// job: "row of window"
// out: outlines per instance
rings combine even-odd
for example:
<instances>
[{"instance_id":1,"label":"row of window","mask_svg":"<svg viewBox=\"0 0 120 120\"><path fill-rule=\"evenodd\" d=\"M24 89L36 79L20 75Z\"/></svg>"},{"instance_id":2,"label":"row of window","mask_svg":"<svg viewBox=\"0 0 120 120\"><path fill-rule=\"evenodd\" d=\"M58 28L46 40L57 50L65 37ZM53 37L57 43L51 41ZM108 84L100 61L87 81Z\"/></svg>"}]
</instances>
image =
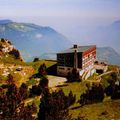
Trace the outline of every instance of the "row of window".
<instances>
[{"instance_id":1,"label":"row of window","mask_svg":"<svg viewBox=\"0 0 120 120\"><path fill-rule=\"evenodd\" d=\"M83 61L89 58L92 58L94 56L95 58L96 54L96 51L94 51L92 52L87 55L83 57Z\"/></svg>"},{"instance_id":2,"label":"row of window","mask_svg":"<svg viewBox=\"0 0 120 120\"><path fill-rule=\"evenodd\" d=\"M60 67L59 68L59 69L64 70L66 68ZM67 70L70 70L70 68L67 68Z\"/></svg>"}]
</instances>

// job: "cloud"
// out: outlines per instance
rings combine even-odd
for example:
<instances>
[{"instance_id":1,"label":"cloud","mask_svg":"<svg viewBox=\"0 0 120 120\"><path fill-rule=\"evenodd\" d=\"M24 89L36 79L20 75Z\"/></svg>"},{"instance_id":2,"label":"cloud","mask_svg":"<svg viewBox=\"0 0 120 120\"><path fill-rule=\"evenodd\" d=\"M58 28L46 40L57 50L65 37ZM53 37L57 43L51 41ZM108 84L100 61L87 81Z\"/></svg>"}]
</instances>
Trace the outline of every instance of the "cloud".
<instances>
[{"instance_id":1,"label":"cloud","mask_svg":"<svg viewBox=\"0 0 120 120\"><path fill-rule=\"evenodd\" d=\"M44 36L41 34L37 34L34 36L38 39L40 39Z\"/></svg>"}]
</instances>

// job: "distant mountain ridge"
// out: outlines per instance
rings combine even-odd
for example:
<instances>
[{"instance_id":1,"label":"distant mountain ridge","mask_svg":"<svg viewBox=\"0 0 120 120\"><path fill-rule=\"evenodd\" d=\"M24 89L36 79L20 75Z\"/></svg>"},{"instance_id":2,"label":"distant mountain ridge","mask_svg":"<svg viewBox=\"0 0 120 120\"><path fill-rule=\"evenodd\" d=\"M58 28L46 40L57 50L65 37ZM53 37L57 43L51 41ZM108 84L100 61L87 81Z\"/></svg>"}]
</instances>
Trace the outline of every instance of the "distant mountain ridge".
<instances>
[{"instance_id":1,"label":"distant mountain ridge","mask_svg":"<svg viewBox=\"0 0 120 120\"><path fill-rule=\"evenodd\" d=\"M97 47L97 60L107 62L109 64L116 65L120 66L120 54L119 54L111 47ZM45 59L51 59L55 60L56 58L56 54L54 53L46 53L42 55L38 58Z\"/></svg>"},{"instance_id":2,"label":"distant mountain ridge","mask_svg":"<svg viewBox=\"0 0 120 120\"><path fill-rule=\"evenodd\" d=\"M69 47L71 44L71 43L67 38L50 27L45 27L29 23L20 23L14 22L10 20L0 20L0 38L6 38L10 40L16 47L17 48L21 51L23 57L27 60L32 57L35 56L39 56L43 54L43 53L47 53L47 52L51 53L53 52L57 52Z\"/></svg>"},{"instance_id":3,"label":"distant mountain ridge","mask_svg":"<svg viewBox=\"0 0 120 120\"><path fill-rule=\"evenodd\" d=\"M102 60L108 62L108 64L119 65L120 67L120 54L117 53L113 48L109 47L98 47L97 50L97 56L98 60Z\"/></svg>"},{"instance_id":4,"label":"distant mountain ridge","mask_svg":"<svg viewBox=\"0 0 120 120\"><path fill-rule=\"evenodd\" d=\"M72 46L72 44L66 37L59 33L55 30L50 27L45 27L37 25L30 23L20 23L14 22L10 20L0 20L0 38L6 38L10 40L22 54L23 58L26 60L31 60L35 57L39 57L42 59L56 59L55 53L59 52ZM118 36L120 35L120 21L116 21L108 27L106 28L101 28L98 33L100 34L96 34L94 35L98 35L96 39L100 36L101 40L102 41L106 39L110 41L107 41L105 41L105 44L109 46L109 44L111 41L111 45L114 42L113 39L116 35L115 43L117 40L118 42L117 46L119 46ZM115 51L113 48L107 47L101 47L103 48L98 48L97 51L98 59L101 59L106 60L111 64L120 65L120 58L119 51ZM105 38L101 38L101 37L103 33ZM114 28L115 30L116 31L112 32ZM113 34L113 37L110 36ZM108 29L107 31L106 33L106 29ZM98 40L99 42L99 39Z\"/></svg>"},{"instance_id":5,"label":"distant mountain ridge","mask_svg":"<svg viewBox=\"0 0 120 120\"><path fill-rule=\"evenodd\" d=\"M120 31L120 20L116 20L118 21L113 22L111 26L118 29L118 27Z\"/></svg>"},{"instance_id":6,"label":"distant mountain ridge","mask_svg":"<svg viewBox=\"0 0 120 120\"><path fill-rule=\"evenodd\" d=\"M93 43L94 42L97 41L97 44L101 46L109 46L113 48L120 54L120 20L116 20L118 21L115 21L112 23L106 26L102 26L97 28L90 33L89 37Z\"/></svg>"},{"instance_id":7,"label":"distant mountain ridge","mask_svg":"<svg viewBox=\"0 0 120 120\"><path fill-rule=\"evenodd\" d=\"M9 24L7 23L13 22L11 20L7 19L3 20L0 20L0 25L5 24Z\"/></svg>"}]
</instances>

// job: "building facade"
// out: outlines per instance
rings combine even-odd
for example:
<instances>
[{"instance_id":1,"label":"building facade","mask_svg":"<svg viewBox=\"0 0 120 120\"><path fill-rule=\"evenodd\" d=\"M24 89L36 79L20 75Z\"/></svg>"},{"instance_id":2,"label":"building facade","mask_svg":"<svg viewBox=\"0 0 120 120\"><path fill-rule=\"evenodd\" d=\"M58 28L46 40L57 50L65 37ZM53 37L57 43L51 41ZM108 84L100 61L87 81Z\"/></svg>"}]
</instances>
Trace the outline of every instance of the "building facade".
<instances>
[{"instance_id":1,"label":"building facade","mask_svg":"<svg viewBox=\"0 0 120 120\"><path fill-rule=\"evenodd\" d=\"M57 53L57 74L61 76L67 76L68 72L71 72L73 68L76 68L79 72L82 77L86 77L86 79L88 75L89 76L94 73L95 69L94 71L94 63L96 59L96 45L84 46L80 46L74 45L73 47L63 51L59 53Z\"/></svg>"}]
</instances>

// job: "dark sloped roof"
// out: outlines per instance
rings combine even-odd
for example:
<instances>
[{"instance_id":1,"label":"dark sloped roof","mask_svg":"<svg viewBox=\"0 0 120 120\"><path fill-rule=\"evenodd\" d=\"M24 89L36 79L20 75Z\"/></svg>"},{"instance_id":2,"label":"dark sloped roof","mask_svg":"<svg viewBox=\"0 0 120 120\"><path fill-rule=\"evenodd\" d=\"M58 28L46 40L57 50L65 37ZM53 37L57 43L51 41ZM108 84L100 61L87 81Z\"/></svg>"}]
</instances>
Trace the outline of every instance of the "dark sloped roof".
<instances>
[{"instance_id":1,"label":"dark sloped roof","mask_svg":"<svg viewBox=\"0 0 120 120\"><path fill-rule=\"evenodd\" d=\"M87 46L78 46L77 48L77 52L84 52L97 46L95 45L91 45ZM65 53L73 53L75 49L75 48L72 47L72 48L67 49L58 53L58 54Z\"/></svg>"}]
</instances>

